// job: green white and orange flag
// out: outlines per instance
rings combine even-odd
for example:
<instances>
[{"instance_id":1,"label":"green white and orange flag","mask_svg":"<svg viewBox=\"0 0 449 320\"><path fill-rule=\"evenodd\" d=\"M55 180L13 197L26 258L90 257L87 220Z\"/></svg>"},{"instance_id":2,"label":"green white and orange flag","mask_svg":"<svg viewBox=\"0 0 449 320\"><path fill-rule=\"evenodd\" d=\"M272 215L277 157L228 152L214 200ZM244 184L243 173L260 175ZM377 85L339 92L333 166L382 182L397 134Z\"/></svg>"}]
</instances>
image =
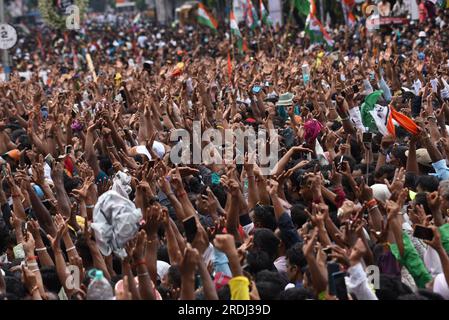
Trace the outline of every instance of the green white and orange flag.
<instances>
[{"instance_id":1,"label":"green white and orange flag","mask_svg":"<svg viewBox=\"0 0 449 320\"><path fill-rule=\"evenodd\" d=\"M262 23L269 26L272 26L273 23L268 11L267 10L264 5L263 0L260 0L260 15Z\"/></svg>"},{"instance_id":2,"label":"green white and orange flag","mask_svg":"<svg viewBox=\"0 0 449 320\"><path fill-rule=\"evenodd\" d=\"M231 11L230 14L230 25L231 33L235 36L239 38L242 38L242 35L239 29L238 24L233 11Z\"/></svg>"},{"instance_id":3,"label":"green white and orange flag","mask_svg":"<svg viewBox=\"0 0 449 320\"><path fill-rule=\"evenodd\" d=\"M199 23L209 27L214 30L216 31L218 26L218 24L214 17L208 12L205 6L201 3L198 4L197 18Z\"/></svg>"},{"instance_id":4,"label":"green white and orange flag","mask_svg":"<svg viewBox=\"0 0 449 320\"><path fill-rule=\"evenodd\" d=\"M410 133L414 135L418 134L419 129L416 123L409 117L395 110L395 109L392 105L384 106L377 104L377 101L381 95L382 97L383 91L379 90L368 95L360 108L362 122L369 132L376 133L380 133L383 135L389 135L396 136L395 126L401 126Z\"/></svg>"}]
</instances>

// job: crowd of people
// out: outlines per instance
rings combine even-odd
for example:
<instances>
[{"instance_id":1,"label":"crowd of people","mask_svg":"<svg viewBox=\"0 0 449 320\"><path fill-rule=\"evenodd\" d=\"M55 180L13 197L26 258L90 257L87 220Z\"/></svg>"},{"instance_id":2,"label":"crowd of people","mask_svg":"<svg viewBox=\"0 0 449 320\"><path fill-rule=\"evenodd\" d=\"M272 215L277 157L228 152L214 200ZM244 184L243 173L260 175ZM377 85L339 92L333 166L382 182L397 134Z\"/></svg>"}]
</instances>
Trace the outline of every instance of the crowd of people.
<instances>
[{"instance_id":1,"label":"crowd of people","mask_svg":"<svg viewBox=\"0 0 449 320\"><path fill-rule=\"evenodd\" d=\"M64 34L46 29L26 35L12 51L14 71L8 81L0 83L0 152L1 172L0 195L0 300L67 300L104 299L131 300L436 300L449 299L449 130L449 71L448 10L439 10L432 19L368 31L360 21L353 29L337 25L332 33L334 47L314 43L293 23L274 30L243 30L248 46L242 52L230 42L229 31L221 25L217 33L199 26L159 26L145 20L86 21L80 30ZM199 122L203 132L211 128L224 135L229 130L267 129L266 150L278 146L274 167L267 174L253 151L240 155L240 161L192 163L193 154L175 164L172 151L184 140L171 138L178 131L193 133L194 122ZM213 141L201 141L200 150L210 146L219 154L230 145L216 146Z\"/></svg>"}]
</instances>

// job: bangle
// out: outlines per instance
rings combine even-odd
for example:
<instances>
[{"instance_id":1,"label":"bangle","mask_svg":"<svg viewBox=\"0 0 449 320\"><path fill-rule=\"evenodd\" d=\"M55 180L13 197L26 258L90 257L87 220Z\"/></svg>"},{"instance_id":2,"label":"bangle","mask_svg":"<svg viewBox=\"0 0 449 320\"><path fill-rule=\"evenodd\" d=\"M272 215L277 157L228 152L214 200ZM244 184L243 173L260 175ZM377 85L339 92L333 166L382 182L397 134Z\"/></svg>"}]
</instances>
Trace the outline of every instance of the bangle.
<instances>
[{"instance_id":1,"label":"bangle","mask_svg":"<svg viewBox=\"0 0 449 320\"><path fill-rule=\"evenodd\" d=\"M113 149L116 147L114 146L106 146L107 149Z\"/></svg>"},{"instance_id":2,"label":"bangle","mask_svg":"<svg viewBox=\"0 0 449 320\"><path fill-rule=\"evenodd\" d=\"M73 246L69 248L66 248L66 252L68 252L77 249L75 248L77 247Z\"/></svg>"},{"instance_id":3,"label":"bangle","mask_svg":"<svg viewBox=\"0 0 449 320\"><path fill-rule=\"evenodd\" d=\"M37 285L30 290L30 294L34 294L35 291L39 289L39 288Z\"/></svg>"},{"instance_id":4,"label":"bangle","mask_svg":"<svg viewBox=\"0 0 449 320\"><path fill-rule=\"evenodd\" d=\"M30 263L26 262L28 263L26 263L27 267L36 266L37 268L38 264L36 262Z\"/></svg>"},{"instance_id":5,"label":"bangle","mask_svg":"<svg viewBox=\"0 0 449 320\"><path fill-rule=\"evenodd\" d=\"M341 121L345 121L349 120L349 117L347 116L343 118L341 118Z\"/></svg>"},{"instance_id":6,"label":"bangle","mask_svg":"<svg viewBox=\"0 0 449 320\"><path fill-rule=\"evenodd\" d=\"M45 247L37 248L35 250L36 252L40 252L45 251L48 249L44 246Z\"/></svg>"},{"instance_id":7,"label":"bangle","mask_svg":"<svg viewBox=\"0 0 449 320\"><path fill-rule=\"evenodd\" d=\"M149 276L149 273L147 272L142 273L138 274L138 277Z\"/></svg>"},{"instance_id":8,"label":"bangle","mask_svg":"<svg viewBox=\"0 0 449 320\"><path fill-rule=\"evenodd\" d=\"M92 209L96 206L94 205L86 205L86 208L88 209Z\"/></svg>"},{"instance_id":9,"label":"bangle","mask_svg":"<svg viewBox=\"0 0 449 320\"><path fill-rule=\"evenodd\" d=\"M216 125L216 128L223 129L224 129L223 126L219 125Z\"/></svg>"},{"instance_id":10,"label":"bangle","mask_svg":"<svg viewBox=\"0 0 449 320\"><path fill-rule=\"evenodd\" d=\"M247 176L247 179L256 177L253 175L250 176Z\"/></svg>"},{"instance_id":11,"label":"bangle","mask_svg":"<svg viewBox=\"0 0 449 320\"><path fill-rule=\"evenodd\" d=\"M38 257L36 256L30 256L29 258L28 256L26 260L29 261L35 260L33 261L37 260Z\"/></svg>"},{"instance_id":12,"label":"bangle","mask_svg":"<svg viewBox=\"0 0 449 320\"><path fill-rule=\"evenodd\" d=\"M187 195L187 193L185 192L183 192L179 194L176 196L181 197Z\"/></svg>"},{"instance_id":13,"label":"bangle","mask_svg":"<svg viewBox=\"0 0 449 320\"><path fill-rule=\"evenodd\" d=\"M148 240L147 241L148 244L151 244L159 239L158 238L157 235L155 238Z\"/></svg>"},{"instance_id":14,"label":"bangle","mask_svg":"<svg viewBox=\"0 0 449 320\"><path fill-rule=\"evenodd\" d=\"M374 210L378 208L378 205L377 204L368 209L368 211L370 211Z\"/></svg>"}]
</instances>

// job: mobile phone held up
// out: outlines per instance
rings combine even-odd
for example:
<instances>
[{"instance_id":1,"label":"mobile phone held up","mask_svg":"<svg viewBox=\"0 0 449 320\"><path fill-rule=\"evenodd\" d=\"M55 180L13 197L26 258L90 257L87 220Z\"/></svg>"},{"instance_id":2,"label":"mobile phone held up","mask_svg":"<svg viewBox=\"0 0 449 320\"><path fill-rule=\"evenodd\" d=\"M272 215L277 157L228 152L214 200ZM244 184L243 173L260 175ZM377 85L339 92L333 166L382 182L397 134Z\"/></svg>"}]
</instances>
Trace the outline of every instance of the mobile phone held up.
<instances>
[{"instance_id":1,"label":"mobile phone held up","mask_svg":"<svg viewBox=\"0 0 449 320\"><path fill-rule=\"evenodd\" d=\"M434 234L432 229L421 225L416 225L413 234L413 236L420 239L425 240L431 241L433 239L434 235Z\"/></svg>"},{"instance_id":2,"label":"mobile phone held up","mask_svg":"<svg viewBox=\"0 0 449 320\"><path fill-rule=\"evenodd\" d=\"M197 232L197 229L196 220L194 216L190 216L192 217L186 218L187 219L183 220L183 224L187 240L189 243L193 242Z\"/></svg>"},{"instance_id":3,"label":"mobile phone held up","mask_svg":"<svg viewBox=\"0 0 449 320\"><path fill-rule=\"evenodd\" d=\"M346 285L345 280L346 272L337 272L332 274L333 281L335 286L335 292L338 299L339 300L349 300L348 298L348 294Z\"/></svg>"},{"instance_id":4,"label":"mobile phone held up","mask_svg":"<svg viewBox=\"0 0 449 320\"><path fill-rule=\"evenodd\" d=\"M253 86L252 91L254 94L257 94L261 92L262 88L261 86Z\"/></svg>"},{"instance_id":5,"label":"mobile phone held up","mask_svg":"<svg viewBox=\"0 0 449 320\"><path fill-rule=\"evenodd\" d=\"M362 140L364 144L368 144L372 143L372 133L368 132L364 132L362 138Z\"/></svg>"}]
</instances>

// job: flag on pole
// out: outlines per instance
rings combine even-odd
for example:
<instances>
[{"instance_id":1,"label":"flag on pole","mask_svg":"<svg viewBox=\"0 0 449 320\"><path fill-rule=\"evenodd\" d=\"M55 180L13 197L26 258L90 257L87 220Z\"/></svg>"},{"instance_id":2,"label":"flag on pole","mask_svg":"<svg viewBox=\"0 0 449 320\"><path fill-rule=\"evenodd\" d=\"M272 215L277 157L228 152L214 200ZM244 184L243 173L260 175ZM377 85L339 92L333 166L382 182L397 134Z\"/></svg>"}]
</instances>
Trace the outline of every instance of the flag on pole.
<instances>
[{"instance_id":1,"label":"flag on pole","mask_svg":"<svg viewBox=\"0 0 449 320\"><path fill-rule=\"evenodd\" d=\"M139 13L134 17L133 22L133 24L138 24L140 22L141 18L141 13Z\"/></svg>"},{"instance_id":2,"label":"flag on pole","mask_svg":"<svg viewBox=\"0 0 449 320\"><path fill-rule=\"evenodd\" d=\"M328 33L322 24L316 16L316 6L314 0L310 0L309 5L310 10L306 22L306 26L305 30L309 35L312 42L321 42L325 41L328 46L334 46L334 41Z\"/></svg>"},{"instance_id":3,"label":"flag on pole","mask_svg":"<svg viewBox=\"0 0 449 320\"><path fill-rule=\"evenodd\" d=\"M208 12L205 6L201 3L199 3L198 6L198 12L197 10L198 18L198 22L203 25L207 26L216 31L218 26L218 24L214 17Z\"/></svg>"},{"instance_id":4,"label":"flag on pole","mask_svg":"<svg viewBox=\"0 0 449 320\"><path fill-rule=\"evenodd\" d=\"M258 23L258 19L257 12L253 5L251 0L247 0L246 10L246 14L245 14L247 26L251 29L253 29L257 27Z\"/></svg>"},{"instance_id":5,"label":"flag on pole","mask_svg":"<svg viewBox=\"0 0 449 320\"><path fill-rule=\"evenodd\" d=\"M237 45L240 53L244 52L243 51L243 38L238 26L238 24L235 18L234 13L232 10L230 13L230 24L231 34L235 36L237 39Z\"/></svg>"},{"instance_id":6,"label":"flag on pole","mask_svg":"<svg viewBox=\"0 0 449 320\"><path fill-rule=\"evenodd\" d=\"M231 55L230 51L228 51L227 64L227 68L229 79L231 83L233 82L232 71L232 66Z\"/></svg>"},{"instance_id":7,"label":"flag on pole","mask_svg":"<svg viewBox=\"0 0 449 320\"><path fill-rule=\"evenodd\" d=\"M310 4L309 0L290 0L293 1L293 4L299 15L303 17L307 17L309 14L311 10L310 8L311 2Z\"/></svg>"},{"instance_id":8,"label":"flag on pole","mask_svg":"<svg viewBox=\"0 0 449 320\"><path fill-rule=\"evenodd\" d=\"M260 2L260 15L262 23L269 26L272 26L273 23L268 11L267 10L264 5L263 0L259 0Z\"/></svg>"},{"instance_id":9,"label":"flag on pole","mask_svg":"<svg viewBox=\"0 0 449 320\"><path fill-rule=\"evenodd\" d=\"M239 29L238 24L235 18L234 13L232 10L230 13L230 25L231 33L238 38L242 38L242 35Z\"/></svg>"},{"instance_id":10,"label":"flag on pole","mask_svg":"<svg viewBox=\"0 0 449 320\"><path fill-rule=\"evenodd\" d=\"M353 13L353 9L355 5L355 0L342 0L341 5L342 3L342 9L346 25L352 28L354 27L356 23L356 19Z\"/></svg>"},{"instance_id":11,"label":"flag on pole","mask_svg":"<svg viewBox=\"0 0 449 320\"><path fill-rule=\"evenodd\" d=\"M398 125L402 127L410 133L416 135L419 130L417 124L412 119L397 111L395 109L392 105L386 106L377 105L378 98L383 94L383 90L377 90L367 96L364 102L360 108L362 121L363 125L371 132L375 133L379 132L383 135L391 135L395 137L395 126Z\"/></svg>"}]
</instances>

